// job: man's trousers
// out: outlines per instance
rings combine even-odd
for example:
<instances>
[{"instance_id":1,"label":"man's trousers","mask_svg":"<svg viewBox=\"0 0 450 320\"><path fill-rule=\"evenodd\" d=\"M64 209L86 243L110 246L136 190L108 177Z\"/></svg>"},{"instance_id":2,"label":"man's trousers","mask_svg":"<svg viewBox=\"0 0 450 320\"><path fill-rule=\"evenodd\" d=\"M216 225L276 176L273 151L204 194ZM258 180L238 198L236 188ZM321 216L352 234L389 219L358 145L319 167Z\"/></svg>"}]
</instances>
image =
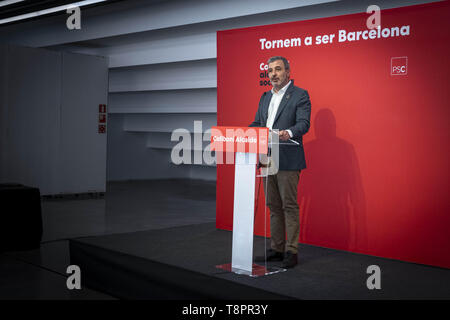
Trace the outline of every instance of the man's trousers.
<instances>
[{"instance_id":1,"label":"man's trousers","mask_svg":"<svg viewBox=\"0 0 450 320\"><path fill-rule=\"evenodd\" d=\"M277 174L267 176L267 183L265 178L263 179L266 196L267 205L270 210L271 247L274 251L282 252L289 251L296 254L298 249L299 234L300 230L299 221L299 207L297 199L298 186L300 171L292 171L280 170Z\"/></svg>"}]
</instances>

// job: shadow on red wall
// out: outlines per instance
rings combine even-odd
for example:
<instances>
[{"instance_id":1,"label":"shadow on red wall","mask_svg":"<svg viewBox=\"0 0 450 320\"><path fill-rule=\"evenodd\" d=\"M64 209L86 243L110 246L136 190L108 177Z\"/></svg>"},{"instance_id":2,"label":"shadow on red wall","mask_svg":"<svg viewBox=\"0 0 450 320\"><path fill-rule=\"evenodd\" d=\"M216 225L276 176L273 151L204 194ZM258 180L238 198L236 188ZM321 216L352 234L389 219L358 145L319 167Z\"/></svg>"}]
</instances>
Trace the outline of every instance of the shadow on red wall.
<instances>
[{"instance_id":1,"label":"shadow on red wall","mask_svg":"<svg viewBox=\"0 0 450 320\"><path fill-rule=\"evenodd\" d=\"M353 145L346 141L336 136L336 119L331 109L320 109L316 115L313 127L317 138L304 144L307 161L307 169L302 171L299 186L300 219L301 225L300 242L346 250L362 252L367 251L366 220L366 204L358 160Z\"/></svg>"}]
</instances>

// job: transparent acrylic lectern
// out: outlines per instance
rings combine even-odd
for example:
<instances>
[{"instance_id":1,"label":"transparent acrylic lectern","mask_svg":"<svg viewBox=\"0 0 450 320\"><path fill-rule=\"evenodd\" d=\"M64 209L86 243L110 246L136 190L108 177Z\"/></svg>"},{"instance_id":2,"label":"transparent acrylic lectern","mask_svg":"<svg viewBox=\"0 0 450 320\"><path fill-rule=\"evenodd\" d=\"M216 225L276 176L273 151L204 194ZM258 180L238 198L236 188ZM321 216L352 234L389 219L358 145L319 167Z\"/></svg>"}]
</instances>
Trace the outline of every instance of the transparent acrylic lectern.
<instances>
[{"instance_id":1,"label":"transparent acrylic lectern","mask_svg":"<svg viewBox=\"0 0 450 320\"><path fill-rule=\"evenodd\" d=\"M295 146L296 142L292 140L284 142L279 142L279 137L278 130L269 130L268 141L268 153L264 154L237 152L235 154L235 173L234 196L233 221L232 252L231 263L217 265L216 267L224 270L253 277L262 276L286 271L287 270L277 266L268 266L266 257L264 260L263 265L254 263L253 258L254 230L255 206L255 188L257 179L265 179L265 200L268 194L267 185L267 180L268 176L278 173L279 161L279 144L290 144ZM266 235L267 228L266 223L266 217L268 213L267 204L266 199L264 208L264 235ZM267 250L266 245L267 241L264 238L264 255Z\"/></svg>"}]
</instances>

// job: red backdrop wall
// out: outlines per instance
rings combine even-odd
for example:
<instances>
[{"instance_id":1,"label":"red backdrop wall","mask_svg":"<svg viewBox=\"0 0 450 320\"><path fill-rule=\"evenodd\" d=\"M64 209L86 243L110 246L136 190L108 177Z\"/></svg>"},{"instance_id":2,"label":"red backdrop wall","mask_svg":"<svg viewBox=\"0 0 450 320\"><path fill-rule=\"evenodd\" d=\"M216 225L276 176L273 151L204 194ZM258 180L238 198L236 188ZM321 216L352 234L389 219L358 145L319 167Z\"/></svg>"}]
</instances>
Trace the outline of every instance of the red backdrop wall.
<instances>
[{"instance_id":1,"label":"red backdrop wall","mask_svg":"<svg viewBox=\"0 0 450 320\"><path fill-rule=\"evenodd\" d=\"M291 75L296 85L309 91L312 104L311 129L304 137L304 147L307 159L307 169L302 171L299 186L301 232L299 242L449 268L450 262L449 155L449 80L450 2L444 2L385 10L381 12L381 28L410 26L409 35L365 40L338 42L339 30L354 31L367 30L365 13L217 32L218 109L217 118L219 126L247 126L254 118L261 94L270 89L270 85L261 85L261 81L268 80L260 68L270 56L281 55L287 57L291 64ZM217 165L217 228L232 230L234 165ZM274 40L298 38L302 40L301 46L266 49L262 50L260 39ZM261 189L255 223L255 234L264 235L264 195ZM315 45L315 36L335 33L333 43ZM392 66L399 63L406 68L401 75L392 74ZM306 36L313 36L313 45L305 45ZM271 236L268 228L266 236Z\"/></svg>"}]
</instances>

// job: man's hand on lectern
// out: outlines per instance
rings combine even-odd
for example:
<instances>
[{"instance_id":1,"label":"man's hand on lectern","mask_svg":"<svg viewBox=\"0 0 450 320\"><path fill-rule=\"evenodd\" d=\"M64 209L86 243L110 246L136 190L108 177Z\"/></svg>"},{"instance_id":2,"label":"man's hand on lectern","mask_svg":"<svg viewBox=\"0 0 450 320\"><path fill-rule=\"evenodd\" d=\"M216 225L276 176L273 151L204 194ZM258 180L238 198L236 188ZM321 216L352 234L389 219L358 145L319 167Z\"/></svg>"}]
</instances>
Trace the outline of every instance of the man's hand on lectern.
<instances>
[{"instance_id":1,"label":"man's hand on lectern","mask_svg":"<svg viewBox=\"0 0 450 320\"><path fill-rule=\"evenodd\" d=\"M279 139L285 141L289 140L291 138L289 134L286 130L283 130L279 131Z\"/></svg>"}]
</instances>

